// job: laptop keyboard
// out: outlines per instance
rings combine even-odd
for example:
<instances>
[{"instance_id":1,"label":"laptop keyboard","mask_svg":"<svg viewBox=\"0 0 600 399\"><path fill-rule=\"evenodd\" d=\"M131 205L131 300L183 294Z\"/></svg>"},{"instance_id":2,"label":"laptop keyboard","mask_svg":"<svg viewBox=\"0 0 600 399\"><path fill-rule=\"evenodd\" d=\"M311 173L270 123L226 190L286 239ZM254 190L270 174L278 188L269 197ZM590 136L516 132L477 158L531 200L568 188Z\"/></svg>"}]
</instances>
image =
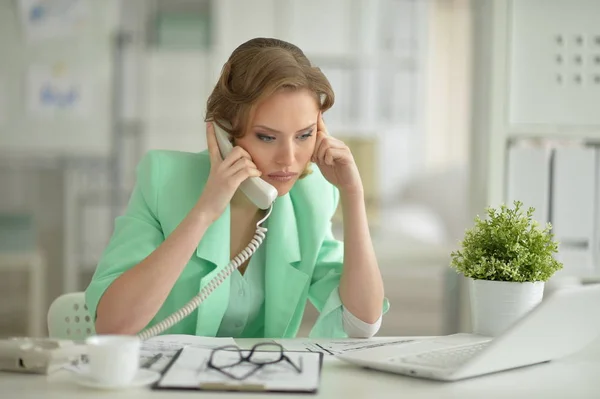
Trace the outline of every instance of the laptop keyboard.
<instances>
[{"instance_id":1,"label":"laptop keyboard","mask_svg":"<svg viewBox=\"0 0 600 399\"><path fill-rule=\"evenodd\" d=\"M395 363L397 362L415 364L432 367L441 368L454 368L460 366L465 363L487 346L491 342L484 342L476 344L454 348L450 348L438 350L397 358L390 359L390 361Z\"/></svg>"}]
</instances>

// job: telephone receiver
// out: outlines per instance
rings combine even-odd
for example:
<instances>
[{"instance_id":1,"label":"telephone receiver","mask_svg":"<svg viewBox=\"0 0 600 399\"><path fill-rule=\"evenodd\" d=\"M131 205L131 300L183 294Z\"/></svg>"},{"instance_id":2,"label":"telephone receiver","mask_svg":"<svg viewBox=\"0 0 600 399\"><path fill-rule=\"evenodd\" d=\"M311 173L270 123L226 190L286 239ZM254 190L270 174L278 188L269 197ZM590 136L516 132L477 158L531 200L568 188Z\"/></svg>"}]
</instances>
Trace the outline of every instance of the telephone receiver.
<instances>
[{"instance_id":1,"label":"telephone receiver","mask_svg":"<svg viewBox=\"0 0 600 399\"><path fill-rule=\"evenodd\" d=\"M136 335L143 341L163 332L189 315L220 285L241 265L255 252L265 239L267 229L261 225L270 215L273 208L273 204L278 195L277 189L258 177L250 177L240 184L240 188L249 199L258 207L263 210L268 209L267 213L256 225L255 233L249 244L235 257L230 261L228 265L217 273L207 285L203 287L199 293L180 309L169 316L164 320L153 326L148 328ZM234 148L229 140L229 134L222 128L215 123L213 123L215 134L221 155L224 159ZM229 124L223 121L219 121L224 127L230 128Z\"/></svg>"},{"instance_id":2,"label":"telephone receiver","mask_svg":"<svg viewBox=\"0 0 600 399\"><path fill-rule=\"evenodd\" d=\"M250 177L240 184L240 188L245 195L259 208L264 210L269 208L272 203L274 202L278 195L276 188L266 182L259 177ZM229 134L222 128L218 124L213 122L213 125L218 145L222 158L224 158L234 149L229 139ZM226 121L219 121L220 124L226 127L231 127Z\"/></svg>"}]
</instances>

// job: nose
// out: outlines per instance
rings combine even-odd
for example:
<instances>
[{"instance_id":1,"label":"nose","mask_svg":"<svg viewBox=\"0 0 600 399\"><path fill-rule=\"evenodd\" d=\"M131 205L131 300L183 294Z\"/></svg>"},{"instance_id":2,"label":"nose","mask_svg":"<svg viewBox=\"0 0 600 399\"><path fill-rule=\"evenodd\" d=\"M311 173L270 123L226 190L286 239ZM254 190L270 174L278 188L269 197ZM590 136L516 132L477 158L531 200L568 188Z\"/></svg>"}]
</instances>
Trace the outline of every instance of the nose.
<instances>
[{"instance_id":1,"label":"nose","mask_svg":"<svg viewBox=\"0 0 600 399\"><path fill-rule=\"evenodd\" d=\"M280 147L277 154L276 161L279 165L284 166L289 166L293 165L294 157L294 152L293 143L289 142L283 142Z\"/></svg>"}]
</instances>

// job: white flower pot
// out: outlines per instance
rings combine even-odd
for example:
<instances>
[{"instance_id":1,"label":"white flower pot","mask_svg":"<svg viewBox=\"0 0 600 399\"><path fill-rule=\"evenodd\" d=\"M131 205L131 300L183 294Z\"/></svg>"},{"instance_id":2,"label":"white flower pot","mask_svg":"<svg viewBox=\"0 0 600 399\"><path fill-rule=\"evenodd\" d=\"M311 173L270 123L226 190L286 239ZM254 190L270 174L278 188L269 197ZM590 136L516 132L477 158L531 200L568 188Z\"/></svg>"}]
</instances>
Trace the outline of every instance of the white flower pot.
<instances>
[{"instance_id":1,"label":"white flower pot","mask_svg":"<svg viewBox=\"0 0 600 399\"><path fill-rule=\"evenodd\" d=\"M541 302L544 290L544 282L523 282L525 283L469 279L470 291L471 319L474 333L487 336L498 336Z\"/></svg>"}]
</instances>

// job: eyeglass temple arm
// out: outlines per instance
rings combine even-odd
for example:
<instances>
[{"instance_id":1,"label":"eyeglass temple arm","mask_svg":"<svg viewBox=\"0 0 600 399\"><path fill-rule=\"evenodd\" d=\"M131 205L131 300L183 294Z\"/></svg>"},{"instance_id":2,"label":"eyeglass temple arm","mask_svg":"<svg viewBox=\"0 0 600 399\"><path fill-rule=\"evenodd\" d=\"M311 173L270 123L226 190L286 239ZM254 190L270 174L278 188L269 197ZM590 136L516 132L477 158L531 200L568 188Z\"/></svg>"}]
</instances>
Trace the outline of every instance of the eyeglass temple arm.
<instances>
[{"instance_id":1,"label":"eyeglass temple arm","mask_svg":"<svg viewBox=\"0 0 600 399\"><path fill-rule=\"evenodd\" d=\"M291 364L298 373L302 373L303 369L303 360L301 356L299 359L299 366L296 365L288 356L284 355L283 354L283 358L290 364Z\"/></svg>"}]
</instances>

